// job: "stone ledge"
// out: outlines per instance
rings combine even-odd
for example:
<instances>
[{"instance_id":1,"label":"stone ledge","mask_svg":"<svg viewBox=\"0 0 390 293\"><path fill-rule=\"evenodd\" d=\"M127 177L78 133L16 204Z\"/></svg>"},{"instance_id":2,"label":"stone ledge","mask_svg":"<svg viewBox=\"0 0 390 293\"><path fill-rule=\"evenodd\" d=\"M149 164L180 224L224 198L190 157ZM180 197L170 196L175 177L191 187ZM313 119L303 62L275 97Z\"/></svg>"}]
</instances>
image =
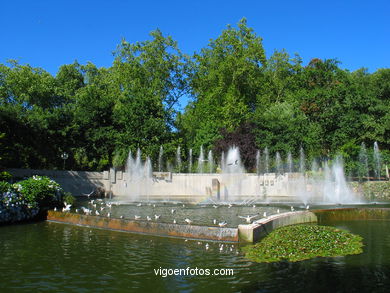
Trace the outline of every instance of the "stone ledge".
<instances>
[{"instance_id":1,"label":"stone ledge","mask_svg":"<svg viewBox=\"0 0 390 293\"><path fill-rule=\"evenodd\" d=\"M243 242L247 242L254 243L264 237L275 229L284 226L304 223L317 222L317 216L313 212L307 211L297 211L293 212L290 212L279 214L269 216L269 217L258 220L251 224L245 225L239 225L238 228L239 240Z\"/></svg>"}]
</instances>

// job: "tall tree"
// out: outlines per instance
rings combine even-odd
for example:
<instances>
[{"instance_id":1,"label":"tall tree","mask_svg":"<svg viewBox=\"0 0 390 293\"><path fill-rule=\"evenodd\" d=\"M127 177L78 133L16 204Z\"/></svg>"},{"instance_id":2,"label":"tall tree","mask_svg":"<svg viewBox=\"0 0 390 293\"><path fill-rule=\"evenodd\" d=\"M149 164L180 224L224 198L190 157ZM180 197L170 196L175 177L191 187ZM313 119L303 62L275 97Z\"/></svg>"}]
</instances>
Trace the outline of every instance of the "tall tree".
<instances>
[{"instance_id":1,"label":"tall tree","mask_svg":"<svg viewBox=\"0 0 390 293\"><path fill-rule=\"evenodd\" d=\"M228 26L216 40L211 40L208 46L202 49L200 53L195 55L193 59L193 70L190 77L193 100L188 106L181 122L181 128L186 134L188 143L198 148L202 145L209 146L217 139L221 137L219 130L224 128L228 131L234 131L238 126L247 121L254 110L257 96L261 87L263 70L266 60L261 38L254 33L247 25L246 19L242 19L236 28Z\"/></svg>"}]
</instances>

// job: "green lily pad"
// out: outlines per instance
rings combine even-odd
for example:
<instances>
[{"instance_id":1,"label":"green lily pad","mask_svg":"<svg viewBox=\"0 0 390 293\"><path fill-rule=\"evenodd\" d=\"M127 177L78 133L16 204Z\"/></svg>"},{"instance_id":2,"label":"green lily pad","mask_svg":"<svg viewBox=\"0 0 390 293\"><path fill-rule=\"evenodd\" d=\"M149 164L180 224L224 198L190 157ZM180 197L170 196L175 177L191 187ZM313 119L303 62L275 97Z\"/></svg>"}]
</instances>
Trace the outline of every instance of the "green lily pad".
<instances>
[{"instance_id":1,"label":"green lily pad","mask_svg":"<svg viewBox=\"0 0 390 293\"><path fill-rule=\"evenodd\" d=\"M362 249L363 245L361 236L353 234L347 231L328 226L308 225L295 225L282 227L277 229L272 232L260 242L254 245L247 246L243 248L246 257L250 260L257 262L275 262L285 260L293 262L318 257L331 257L362 253Z\"/></svg>"}]
</instances>

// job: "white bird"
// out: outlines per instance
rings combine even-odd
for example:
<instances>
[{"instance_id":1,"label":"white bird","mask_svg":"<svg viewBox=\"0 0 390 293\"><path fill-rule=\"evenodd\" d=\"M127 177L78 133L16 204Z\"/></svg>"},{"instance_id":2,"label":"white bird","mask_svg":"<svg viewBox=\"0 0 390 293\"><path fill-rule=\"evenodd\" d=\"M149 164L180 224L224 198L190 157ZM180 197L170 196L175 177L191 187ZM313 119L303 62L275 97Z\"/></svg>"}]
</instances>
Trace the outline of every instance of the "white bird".
<instances>
[{"instance_id":1,"label":"white bird","mask_svg":"<svg viewBox=\"0 0 390 293\"><path fill-rule=\"evenodd\" d=\"M156 220L160 219L161 215L154 215L155 219Z\"/></svg>"},{"instance_id":2,"label":"white bird","mask_svg":"<svg viewBox=\"0 0 390 293\"><path fill-rule=\"evenodd\" d=\"M146 217L147 221L151 221L152 220L151 217L148 216Z\"/></svg>"},{"instance_id":3,"label":"white bird","mask_svg":"<svg viewBox=\"0 0 390 293\"><path fill-rule=\"evenodd\" d=\"M232 206L232 204L230 204L229 203L228 208L231 208Z\"/></svg>"},{"instance_id":4,"label":"white bird","mask_svg":"<svg viewBox=\"0 0 390 293\"><path fill-rule=\"evenodd\" d=\"M210 244L206 243L205 248L207 251L209 249L209 245Z\"/></svg>"},{"instance_id":5,"label":"white bird","mask_svg":"<svg viewBox=\"0 0 390 293\"><path fill-rule=\"evenodd\" d=\"M294 207L292 206L290 207L291 211L294 211Z\"/></svg>"},{"instance_id":6,"label":"white bird","mask_svg":"<svg viewBox=\"0 0 390 293\"><path fill-rule=\"evenodd\" d=\"M308 205L306 205L306 210L309 210L310 206Z\"/></svg>"},{"instance_id":7,"label":"white bird","mask_svg":"<svg viewBox=\"0 0 390 293\"><path fill-rule=\"evenodd\" d=\"M108 212L107 217L111 217L111 214L109 213Z\"/></svg>"},{"instance_id":8,"label":"white bird","mask_svg":"<svg viewBox=\"0 0 390 293\"><path fill-rule=\"evenodd\" d=\"M57 211L56 207L54 207L54 211Z\"/></svg>"},{"instance_id":9,"label":"white bird","mask_svg":"<svg viewBox=\"0 0 390 293\"><path fill-rule=\"evenodd\" d=\"M136 215L134 216L136 220L140 219L142 217L140 216Z\"/></svg>"},{"instance_id":10,"label":"white bird","mask_svg":"<svg viewBox=\"0 0 390 293\"><path fill-rule=\"evenodd\" d=\"M125 217L122 215L121 214L120 219L123 219Z\"/></svg>"},{"instance_id":11,"label":"white bird","mask_svg":"<svg viewBox=\"0 0 390 293\"><path fill-rule=\"evenodd\" d=\"M280 213L280 209L277 209L277 213L279 214Z\"/></svg>"},{"instance_id":12,"label":"white bird","mask_svg":"<svg viewBox=\"0 0 390 293\"><path fill-rule=\"evenodd\" d=\"M183 204L182 207L185 208L185 204Z\"/></svg>"},{"instance_id":13,"label":"white bird","mask_svg":"<svg viewBox=\"0 0 390 293\"><path fill-rule=\"evenodd\" d=\"M171 214L175 213L177 211L175 209L171 209Z\"/></svg>"},{"instance_id":14,"label":"white bird","mask_svg":"<svg viewBox=\"0 0 390 293\"><path fill-rule=\"evenodd\" d=\"M95 214L98 215L100 215L100 213L96 210L95 209Z\"/></svg>"},{"instance_id":15,"label":"white bird","mask_svg":"<svg viewBox=\"0 0 390 293\"><path fill-rule=\"evenodd\" d=\"M75 209L75 212L78 213L80 211L77 209Z\"/></svg>"},{"instance_id":16,"label":"white bird","mask_svg":"<svg viewBox=\"0 0 390 293\"><path fill-rule=\"evenodd\" d=\"M140 203L136 205L138 206L136 207L139 207L143 205Z\"/></svg>"},{"instance_id":17,"label":"white bird","mask_svg":"<svg viewBox=\"0 0 390 293\"><path fill-rule=\"evenodd\" d=\"M254 208L256 208L256 205L251 206Z\"/></svg>"},{"instance_id":18,"label":"white bird","mask_svg":"<svg viewBox=\"0 0 390 293\"><path fill-rule=\"evenodd\" d=\"M225 221L221 222L218 224L220 227L223 227L227 225L227 222Z\"/></svg>"},{"instance_id":19,"label":"white bird","mask_svg":"<svg viewBox=\"0 0 390 293\"><path fill-rule=\"evenodd\" d=\"M216 225L217 224L217 220L215 219L213 219L213 224Z\"/></svg>"},{"instance_id":20,"label":"white bird","mask_svg":"<svg viewBox=\"0 0 390 293\"><path fill-rule=\"evenodd\" d=\"M88 197L89 198L95 191L96 190L92 190L91 192L87 194L83 193L83 195Z\"/></svg>"},{"instance_id":21,"label":"white bird","mask_svg":"<svg viewBox=\"0 0 390 293\"><path fill-rule=\"evenodd\" d=\"M82 211L87 215L90 215L92 212L93 211L89 209L84 207L81 207Z\"/></svg>"},{"instance_id":22,"label":"white bird","mask_svg":"<svg viewBox=\"0 0 390 293\"><path fill-rule=\"evenodd\" d=\"M267 212L264 212L263 215L264 218L268 217L267 216Z\"/></svg>"},{"instance_id":23,"label":"white bird","mask_svg":"<svg viewBox=\"0 0 390 293\"><path fill-rule=\"evenodd\" d=\"M213 205L213 209L214 207L215 209L219 207L217 205Z\"/></svg>"},{"instance_id":24,"label":"white bird","mask_svg":"<svg viewBox=\"0 0 390 293\"><path fill-rule=\"evenodd\" d=\"M193 221L187 218L184 220L188 225L189 223L189 226L192 222Z\"/></svg>"},{"instance_id":25,"label":"white bird","mask_svg":"<svg viewBox=\"0 0 390 293\"><path fill-rule=\"evenodd\" d=\"M240 218L245 219L247 223L251 223L252 219L258 216L259 215L252 215L254 216L247 215L249 216L237 216Z\"/></svg>"},{"instance_id":26,"label":"white bird","mask_svg":"<svg viewBox=\"0 0 390 293\"><path fill-rule=\"evenodd\" d=\"M222 244L219 249L220 251L224 251L223 250L224 245Z\"/></svg>"},{"instance_id":27,"label":"white bird","mask_svg":"<svg viewBox=\"0 0 390 293\"><path fill-rule=\"evenodd\" d=\"M174 218L173 223L174 224L176 224L176 220Z\"/></svg>"},{"instance_id":28,"label":"white bird","mask_svg":"<svg viewBox=\"0 0 390 293\"><path fill-rule=\"evenodd\" d=\"M66 204L68 203L64 202L65 206L62 210L62 212L70 211L71 204Z\"/></svg>"}]
</instances>

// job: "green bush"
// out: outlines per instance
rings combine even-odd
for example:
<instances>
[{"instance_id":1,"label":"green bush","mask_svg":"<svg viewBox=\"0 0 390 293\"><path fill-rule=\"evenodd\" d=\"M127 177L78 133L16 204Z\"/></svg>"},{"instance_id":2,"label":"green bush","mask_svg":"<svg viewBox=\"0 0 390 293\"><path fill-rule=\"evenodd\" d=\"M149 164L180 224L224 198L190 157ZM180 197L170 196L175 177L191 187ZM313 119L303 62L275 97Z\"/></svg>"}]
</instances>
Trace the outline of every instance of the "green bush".
<instances>
[{"instance_id":1,"label":"green bush","mask_svg":"<svg viewBox=\"0 0 390 293\"><path fill-rule=\"evenodd\" d=\"M74 196L69 192L65 192L63 197L63 201L64 203L74 205L75 201L76 201Z\"/></svg>"},{"instance_id":2,"label":"green bush","mask_svg":"<svg viewBox=\"0 0 390 293\"><path fill-rule=\"evenodd\" d=\"M12 179L12 175L9 172L3 171L1 172L0 173L0 181L9 181Z\"/></svg>"},{"instance_id":3,"label":"green bush","mask_svg":"<svg viewBox=\"0 0 390 293\"><path fill-rule=\"evenodd\" d=\"M31 206L48 207L52 207L58 203L58 200L62 192L62 190L59 184L47 177L43 176L34 176L32 177L14 184L14 188L21 193L23 197Z\"/></svg>"},{"instance_id":4,"label":"green bush","mask_svg":"<svg viewBox=\"0 0 390 293\"><path fill-rule=\"evenodd\" d=\"M0 181L0 194L10 191L12 188L12 184L9 183L5 181Z\"/></svg>"}]
</instances>

